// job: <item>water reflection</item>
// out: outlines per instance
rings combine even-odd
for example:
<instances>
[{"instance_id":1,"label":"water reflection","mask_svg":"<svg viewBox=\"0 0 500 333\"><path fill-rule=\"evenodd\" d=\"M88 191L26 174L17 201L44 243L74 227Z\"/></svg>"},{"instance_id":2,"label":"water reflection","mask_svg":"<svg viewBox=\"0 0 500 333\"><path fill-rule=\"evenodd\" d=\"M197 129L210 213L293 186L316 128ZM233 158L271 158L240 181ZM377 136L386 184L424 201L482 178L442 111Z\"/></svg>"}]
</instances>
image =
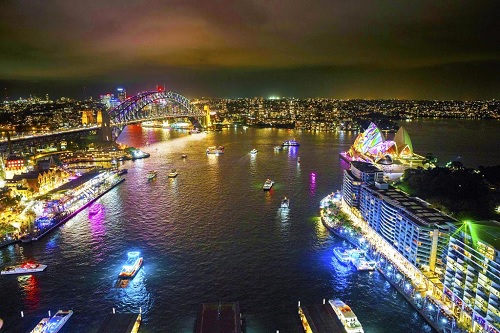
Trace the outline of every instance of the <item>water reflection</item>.
<instances>
[{"instance_id":1,"label":"water reflection","mask_svg":"<svg viewBox=\"0 0 500 333\"><path fill-rule=\"evenodd\" d=\"M27 310L35 310L38 308L40 301L40 290L38 280L38 278L33 275L23 275L17 277L19 287L25 295L25 305Z\"/></svg>"}]
</instances>

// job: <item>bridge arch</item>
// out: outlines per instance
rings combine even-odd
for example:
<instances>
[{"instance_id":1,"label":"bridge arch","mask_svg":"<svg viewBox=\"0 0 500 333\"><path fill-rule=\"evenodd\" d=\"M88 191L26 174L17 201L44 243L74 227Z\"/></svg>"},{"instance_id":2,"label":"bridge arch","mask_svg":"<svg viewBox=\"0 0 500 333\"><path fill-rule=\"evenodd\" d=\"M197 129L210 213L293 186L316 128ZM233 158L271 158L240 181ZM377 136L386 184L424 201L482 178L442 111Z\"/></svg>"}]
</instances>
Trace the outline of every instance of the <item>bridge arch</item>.
<instances>
[{"instance_id":1,"label":"bridge arch","mask_svg":"<svg viewBox=\"0 0 500 333\"><path fill-rule=\"evenodd\" d=\"M157 115L155 116L172 117L204 117L204 112L193 105L190 102L187 98L177 93L170 91L145 91L129 98L117 106L108 111L112 125L125 125L137 121L150 119L153 117L145 109L145 107L159 101L164 101L172 104L173 107L164 109L161 115Z\"/></svg>"}]
</instances>

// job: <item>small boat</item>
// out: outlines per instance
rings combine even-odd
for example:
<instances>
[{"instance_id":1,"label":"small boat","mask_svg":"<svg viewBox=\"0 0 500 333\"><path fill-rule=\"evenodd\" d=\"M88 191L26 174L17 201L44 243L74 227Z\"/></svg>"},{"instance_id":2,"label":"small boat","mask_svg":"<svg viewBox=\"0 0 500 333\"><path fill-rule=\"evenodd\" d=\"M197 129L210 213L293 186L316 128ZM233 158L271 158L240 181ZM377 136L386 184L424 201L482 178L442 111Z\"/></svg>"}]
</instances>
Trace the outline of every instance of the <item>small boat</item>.
<instances>
[{"instance_id":1,"label":"small boat","mask_svg":"<svg viewBox=\"0 0 500 333\"><path fill-rule=\"evenodd\" d=\"M281 201L281 206L280 204L281 209L289 209L289 199L287 197L283 197L285 198Z\"/></svg>"},{"instance_id":2,"label":"small boat","mask_svg":"<svg viewBox=\"0 0 500 333\"><path fill-rule=\"evenodd\" d=\"M340 262L344 264L348 264L351 262L351 258L348 251L341 251L340 248L335 248L334 247L333 252L335 256Z\"/></svg>"},{"instance_id":3,"label":"small boat","mask_svg":"<svg viewBox=\"0 0 500 333\"><path fill-rule=\"evenodd\" d=\"M150 170L152 171L148 171L147 176L148 180L152 180L152 179L156 178L157 174L157 171L155 170Z\"/></svg>"},{"instance_id":4,"label":"small boat","mask_svg":"<svg viewBox=\"0 0 500 333\"><path fill-rule=\"evenodd\" d=\"M93 203L95 204L91 205L88 212L89 216L95 215L99 213L102 209L102 205L101 204Z\"/></svg>"},{"instance_id":5,"label":"small boat","mask_svg":"<svg viewBox=\"0 0 500 333\"><path fill-rule=\"evenodd\" d=\"M364 250L358 249L352 249L347 251L351 259L352 264L356 267L356 269L360 271L367 270L373 270L377 267L375 262L368 259Z\"/></svg>"},{"instance_id":6,"label":"small boat","mask_svg":"<svg viewBox=\"0 0 500 333\"><path fill-rule=\"evenodd\" d=\"M272 186L274 185L274 181L273 181L269 179L267 179L264 184L262 189L266 191L271 190Z\"/></svg>"},{"instance_id":7,"label":"small boat","mask_svg":"<svg viewBox=\"0 0 500 333\"><path fill-rule=\"evenodd\" d=\"M252 149L250 152L250 154L254 155L257 154L258 150L256 149Z\"/></svg>"},{"instance_id":8,"label":"small boat","mask_svg":"<svg viewBox=\"0 0 500 333\"><path fill-rule=\"evenodd\" d=\"M143 258L141 257L140 256L140 252L134 251L132 252L128 252L128 258L126 263L122 268L118 276L123 279L131 279L135 277L135 276L142 266L143 262Z\"/></svg>"},{"instance_id":9,"label":"small boat","mask_svg":"<svg viewBox=\"0 0 500 333\"><path fill-rule=\"evenodd\" d=\"M168 177L169 178L173 178L177 177L178 173L177 173L176 169L173 169L169 172Z\"/></svg>"},{"instance_id":10,"label":"small boat","mask_svg":"<svg viewBox=\"0 0 500 333\"><path fill-rule=\"evenodd\" d=\"M1 271L1 275L18 274L28 274L36 272L40 272L44 270L47 266L47 265L38 264L30 263L25 263L25 264L14 266L10 266Z\"/></svg>"},{"instance_id":11,"label":"small boat","mask_svg":"<svg viewBox=\"0 0 500 333\"><path fill-rule=\"evenodd\" d=\"M117 174L119 175L123 175L128 173L128 169L124 168L119 170L118 170Z\"/></svg>"},{"instance_id":12,"label":"small boat","mask_svg":"<svg viewBox=\"0 0 500 333\"><path fill-rule=\"evenodd\" d=\"M282 150L282 146L275 146L274 149L274 151L278 151Z\"/></svg>"},{"instance_id":13,"label":"small boat","mask_svg":"<svg viewBox=\"0 0 500 333\"><path fill-rule=\"evenodd\" d=\"M182 158L184 159L187 158L187 154L182 154Z\"/></svg>"},{"instance_id":14,"label":"small boat","mask_svg":"<svg viewBox=\"0 0 500 333\"><path fill-rule=\"evenodd\" d=\"M29 332L31 333L55 333L59 332L72 315L74 311L70 310L59 310L55 315L50 318L44 318L36 325L34 329Z\"/></svg>"},{"instance_id":15,"label":"small boat","mask_svg":"<svg viewBox=\"0 0 500 333\"><path fill-rule=\"evenodd\" d=\"M293 146L300 146L300 143L295 140L295 139L291 140L287 140L282 143L283 148L284 147Z\"/></svg>"},{"instance_id":16,"label":"small boat","mask_svg":"<svg viewBox=\"0 0 500 333\"><path fill-rule=\"evenodd\" d=\"M224 152L224 147L222 146L217 146L219 147L213 146L209 146L206 151L206 154L214 154L218 156L219 154L223 154Z\"/></svg>"},{"instance_id":17,"label":"small boat","mask_svg":"<svg viewBox=\"0 0 500 333\"><path fill-rule=\"evenodd\" d=\"M339 299L329 300L329 303L332 308L342 324L344 328L347 333L364 333L364 331L361 324L352 310L349 306Z\"/></svg>"}]
</instances>

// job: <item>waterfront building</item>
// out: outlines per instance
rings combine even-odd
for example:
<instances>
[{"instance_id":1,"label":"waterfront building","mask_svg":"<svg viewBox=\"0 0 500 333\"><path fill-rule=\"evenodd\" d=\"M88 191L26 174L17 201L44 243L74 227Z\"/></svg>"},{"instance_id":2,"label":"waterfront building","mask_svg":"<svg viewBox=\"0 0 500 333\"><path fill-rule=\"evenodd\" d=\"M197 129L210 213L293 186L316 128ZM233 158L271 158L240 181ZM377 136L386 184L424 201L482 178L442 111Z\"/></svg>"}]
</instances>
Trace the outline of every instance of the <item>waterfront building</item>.
<instances>
[{"instance_id":1,"label":"waterfront building","mask_svg":"<svg viewBox=\"0 0 500 333\"><path fill-rule=\"evenodd\" d=\"M377 183L373 185L363 185L360 192L360 213L364 220L378 233L382 236L413 265L424 271L436 272L441 277L444 272L444 262L450 229L448 222L455 222L454 219L436 210L423 200L409 196L405 193L389 186L384 183Z\"/></svg>"},{"instance_id":2,"label":"waterfront building","mask_svg":"<svg viewBox=\"0 0 500 333\"><path fill-rule=\"evenodd\" d=\"M25 171L25 162L23 158L19 156L11 155L6 158L5 163L4 172L5 170L5 179L12 179L15 175L19 175L23 172Z\"/></svg>"},{"instance_id":3,"label":"waterfront building","mask_svg":"<svg viewBox=\"0 0 500 333\"><path fill-rule=\"evenodd\" d=\"M485 222L466 222L460 225L454 224L447 251L446 270L444 281L444 300L461 323L468 327L471 327L473 332L499 333L500 329L500 223L493 221Z\"/></svg>"},{"instance_id":4,"label":"waterfront building","mask_svg":"<svg viewBox=\"0 0 500 333\"><path fill-rule=\"evenodd\" d=\"M383 177L383 172L373 164L357 161L351 161L349 170L344 170L342 190L342 194L345 201L349 206L359 208L359 201L361 185L366 184L373 184L376 182L381 182Z\"/></svg>"}]
</instances>

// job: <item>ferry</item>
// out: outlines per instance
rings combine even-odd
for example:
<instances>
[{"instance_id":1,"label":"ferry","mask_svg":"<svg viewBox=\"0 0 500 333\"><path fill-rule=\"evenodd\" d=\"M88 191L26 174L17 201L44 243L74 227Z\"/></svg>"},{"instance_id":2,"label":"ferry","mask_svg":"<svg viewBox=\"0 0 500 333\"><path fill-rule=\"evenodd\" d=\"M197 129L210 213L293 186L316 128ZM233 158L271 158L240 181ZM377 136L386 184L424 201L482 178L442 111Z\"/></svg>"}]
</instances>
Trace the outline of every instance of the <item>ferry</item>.
<instances>
[{"instance_id":1,"label":"ferry","mask_svg":"<svg viewBox=\"0 0 500 333\"><path fill-rule=\"evenodd\" d=\"M169 178L173 178L177 177L178 173L177 173L176 169L173 169L169 172L168 177Z\"/></svg>"},{"instance_id":2,"label":"ferry","mask_svg":"<svg viewBox=\"0 0 500 333\"><path fill-rule=\"evenodd\" d=\"M156 178L157 174L157 171L155 170L150 170L152 171L148 171L147 176L148 180L152 180L152 179Z\"/></svg>"},{"instance_id":3,"label":"ferry","mask_svg":"<svg viewBox=\"0 0 500 333\"><path fill-rule=\"evenodd\" d=\"M344 327L345 331L348 333L364 333L364 331L361 324L352 310L349 306L339 299L329 300L329 304L333 309L335 313Z\"/></svg>"},{"instance_id":4,"label":"ferry","mask_svg":"<svg viewBox=\"0 0 500 333\"><path fill-rule=\"evenodd\" d=\"M279 206L283 209L288 209L289 207L289 200L286 196L281 202L281 206Z\"/></svg>"},{"instance_id":5,"label":"ferry","mask_svg":"<svg viewBox=\"0 0 500 333\"><path fill-rule=\"evenodd\" d=\"M134 252L128 252L128 258L126 263L122 268L122 269L119 274L119 278L126 279L131 279L135 277L135 276L142 266L143 262L143 258L139 257L140 253L136 251L132 251Z\"/></svg>"},{"instance_id":6,"label":"ferry","mask_svg":"<svg viewBox=\"0 0 500 333\"><path fill-rule=\"evenodd\" d=\"M18 274L28 274L36 272L40 272L44 270L47 266L47 265L38 264L30 263L25 263L25 264L14 266L9 266L5 268L5 269L1 271L1 275Z\"/></svg>"},{"instance_id":7,"label":"ferry","mask_svg":"<svg viewBox=\"0 0 500 333\"><path fill-rule=\"evenodd\" d=\"M31 333L58 333L72 315L74 311L70 310L59 310L55 315L50 318L44 318L36 325L34 329L29 332Z\"/></svg>"},{"instance_id":8,"label":"ferry","mask_svg":"<svg viewBox=\"0 0 500 333\"><path fill-rule=\"evenodd\" d=\"M258 150L256 149L252 149L250 152L250 154L254 155L257 154Z\"/></svg>"},{"instance_id":9,"label":"ferry","mask_svg":"<svg viewBox=\"0 0 500 333\"><path fill-rule=\"evenodd\" d=\"M335 256L340 262L344 264L348 264L351 262L351 258L348 251L341 251L341 249L339 248L335 248L334 247L333 252Z\"/></svg>"},{"instance_id":10,"label":"ferry","mask_svg":"<svg viewBox=\"0 0 500 333\"><path fill-rule=\"evenodd\" d=\"M278 151L282 150L282 146L275 146L274 149L274 151Z\"/></svg>"},{"instance_id":11,"label":"ferry","mask_svg":"<svg viewBox=\"0 0 500 333\"><path fill-rule=\"evenodd\" d=\"M182 154L182 156L180 156L184 159L187 158L187 154Z\"/></svg>"},{"instance_id":12,"label":"ferry","mask_svg":"<svg viewBox=\"0 0 500 333\"><path fill-rule=\"evenodd\" d=\"M209 146L206 151L206 154L213 154L217 155L225 153L224 152L224 147L222 146Z\"/></svg>"},{"instance_id":13,"label":"ferry","mask_svg":"<svg viewBox=\"0 0 500 333\"><path fill-rule=\"evenodd\" d=\"M274 181L273 181L269 179L267 179L264 184L263 186L263 190L267 191L271 190L272 186L274 185Z\"/></svg>"},{"instance_id":14,"label":"ferry","mask_svg":"<svg viewBox=\"0 0 500 333\"><path fill-rule=\"evenodd\" d=\"M284 147L293 146L300 146L300 143L295 140L295 139L291 140L287 140L282 143L283 148Z\"/></svg>"}]
</instances>

